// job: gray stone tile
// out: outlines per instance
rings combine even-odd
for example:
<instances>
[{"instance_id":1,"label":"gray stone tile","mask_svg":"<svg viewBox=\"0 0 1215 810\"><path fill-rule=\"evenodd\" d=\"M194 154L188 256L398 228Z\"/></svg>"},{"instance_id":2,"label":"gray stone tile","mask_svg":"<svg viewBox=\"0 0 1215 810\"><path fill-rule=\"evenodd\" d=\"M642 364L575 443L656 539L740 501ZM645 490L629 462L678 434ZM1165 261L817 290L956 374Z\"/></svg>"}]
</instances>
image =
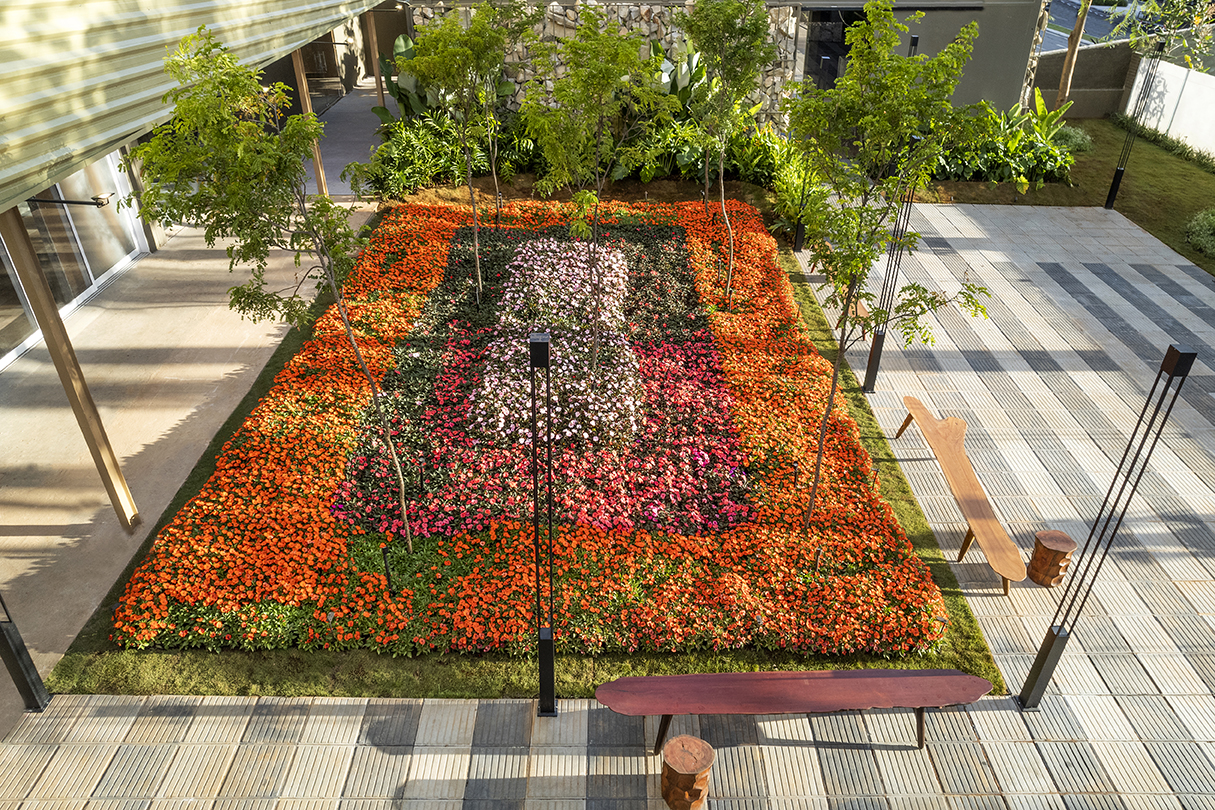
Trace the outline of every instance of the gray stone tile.
<instances>
[{"instance_id":1,"label":"gray stone tile","mask_svg":"<svg viewBox=\"0 0 1215 810\"><path fill-rule=\"evenodd\" d=\"M883 795L885 792L873 751L866 744L819 742L817 748L825 789L829 796Z\"/></svg>"},{"instance_id":2,"label":"gray stone tile","mask_svg":"<svg viewBox=\"0 0 1215 810\"><path fill-rule=\"evenodd\" d=\"M1090 661L1099 674L1110 693L1114 695L1151 695L1159 692L1158 688L1149 676L1136 656L1130 654L1123 655L1090 655Z\"/></svg>"},{"instance_id":3,"label":"gray stone tile","mask_svg":"<svg viewBox=\"0 0 1215 810\"><path fill-rule=\"evenodd\" d=\"M884 788L888 796L911 795L937 795L943 792L942 785L927 749L919 749L913 745L907 746L875 746L873 752L877 761Z\"/></svg>"},{"instance_id":4,"label":"gray stone tile","mask_svg":"<svg viewBox=\"0 0 1215 810\"><path fill-rule=\"evenodd\" d=\"M228 773L219 790L219 797L249 799L278 797L294 752L293 746L282 744L259 744L239 745L229 767Z\"/></svg>"},{"instance_id":5,"label":"gray stone tile","mask_svg":"<svg viewBox=\"0 0 1215 810\"><path fill-rule=\"evenodd\" d=\"M200 744L184 744L176 746L176 754L158 790L156 798L169 800L186 799L209 799L217 796L236 751L235 744L204 745Z\"/></svg>"},{"instance_id":6,"label":"gray stone tile","mask_svg":"<svg viewBox=\"0 0 1215 810\"><path fill-rule=\"evenodd\" d=\"M400 797L408 777L413 749L409 746L361 745L355 748L342 795L343 799L373 799L385 797Z\"/></svg>"},{"instance_id":7,"label":"gray stone tile","mask_svg":"<svg viewBox=\"0 0 1215 810\"><path fill-rule=\"evenodd\" d=\"M701 715L699 719L700 727L700 736L716 750L730 746L755 745L759 743L759 735L756 716L748 715Z\"/></svg>"},{"instance_id":8,"label":"gray stone tile","mask_svg":"<svg viewBox=\"0 0 1215 810\"><path fill-rule=\"evenodd\" d=\"M809 721L816 741L822 743L849 743L863 745L867 744L869 740L864 724L861 712L837 712L839 713L809 715Z\"/></svg>"},{"instance_id":9,"label":"gray stone tile","mask_svg":"<svg viewBox=\"0 0 1215 810\"><path fill-rule=\"evenodd\" d=\"M715 759L711 770L708 790L710 796L725 798L744 798L763 797L766 793L766 784L762 752L759 746L752 745L715 748Z\"/></svg>"},{"instance_id":10,"label":"gray stone tile","mask_svg":"<svg viewBox=\"0 0 1215 810\"><path fill-rule=\"evenodd\" d=\"M987 696L966 707L981 740L1018 741L1028 741L1032 738L1015 698L1011 696Z\"/></svg>"},{"instance_id":11,"label":"gray stone tile","mask_svg":"<svg viewBox=\"0 0 1215 810\"><path fill-rule=\"evenodd\" d=\"M122 799L101 799L95 798L89 800L85 806L86 810L148 810L152 800L147 798L133 799L134 798Z\"/></svg>"},{"instance_id":12,"label":"gray stone tile","mask_svg":"<svg viewBox=\"0 0 1215 810\"><path fill-rule=\"evenodd\" d=\"M1061 797L1057 794L1033 794L1023 795L1015 794L1004 796L1009 810L1065 810Z\"/></svg>"},{"instance_id":13,"label":"gray stone tile","mask_svg":"<svg viewBox=\"0 0 1215 810\"><path fill-rule=\"evenodd\" d=\"M13 799L21 799L25 797L36 782L42 777L45 767L57 750L57 746L53 745L0 743L0 796Z\"/></svg>"},{"instance_id":14,"label":"gray stone tile","mask_svg":"<svg viewBox=\"0 0 1215 810\"><path fill-rule=\"evenodd\" d=\"M125 742L129 744L175 743L184 741L186 733L202 700L202 696L150 696L145 699L139 713L127 734Z\"/></svg>"},{"instance_id":15,"label":"gray stone tile","mask_svg":"<svg viewBox=\"0 0 1215 810\"><path fill-rule=\"evenodd\" d=\"M430 747L416 746L410 759L410 769L402 796L403 799L424 799L457 800L462 799L471 764L471 748L444 745Z\"/></svg>"},{"instance_id":16,"label":"gray stone tile","mask_svg":"<svg viewBox=\"0 0 1215 810\"><path fill-rule=\"evenodd\" d=\"M1154 695L1118 696L1117 701L1141 740L1153 741L1189 740L1189 733L1164 697Z\"/></svg>"},{"instance_id":17,"label":"gray stone tile","mask_svg":"<svg viewBox=\"0 0 1215 810\"><path fill-rule=\"evenodd\" d=\"M1069 793L1096 792L1111 792L1114 788L1092 749L1090 744L1083 742L1038 742L1037 747L1060 792L1065 795Z\"/></svg>"},{"instance_id":18,"label":"gray stone tile","mask_svg":"<svg viewBox=\"0 0 1215 810\"><path fill-rule=\"evenodd\" d=\"M253 709L241 741L245 743L294 743L299 741L311 702L311 698L287 698L275 696L264 696L259 698Z\"/></svg>"},{"instance_id":19,"label":"gray stone tile","mask_svg":"<svg viewBox=\"0 0 1215 810\"><path fill-rule=\"evenodd\" d=\"M1057 791L1054 782L1039 753L1036 744L1028 742L992 742L983 743L984 751L1001 791L1005 793L1049 793Z\"/></svg>"},{"instance_id":20,"label":"gray stone tile","mask_svg":"<svg viewBox=\"0 0 1215 810\"><path fill-rule=\"evenodd\" d=\"M143 697L119 695L96 695L83 705L79 719L67 732L64 738L64 742L99 743L119 743L125 738L136 718L142 705Z\"/></svg>"},{"instance_id":21,"label":"gray stone tile","mask_svg":"<svg viewBox=\"0 0 1215 810\"><path fill-rule=\"evenodd\" d=\"M1077 719L1071 710L1066 698L1048 694L1041 699L1038 712L1024 711L1023 718L1035 740L1067 741L1084 739L1084 733Z\"/></svg>"},{"instance_id":22,"label":"gray stone tile","mask_svg":"<svg viewBox=\"0 0 1215 810\"><path fill-rule=\"evenodd\" d=\"M1210 793L1215 785L1215 768L1197 745L1185 742L1146 742L1144 744L1156 765L1175 793Z\"/></svg>"},{"instance_id":23,"label":"gray stone tile","mask_svg":"<svg viewBox=\"0 0 1215 810\"><path fill-rule=\"evenodd\" d=\"M1176 796L1170 794L1166 795L1152 794L1123 794L1121 798L1127 810L1182 810L1182 807Z\"/></svg>"},{"instance_id":24,"label":"gray stone tile","mask_svg":"<svg viewBox=\"0 0 1215 810\"><path fill-rule=\"evenodd\" d=\"M794 798L786 797L773 797L768 800L768 810L829 810L829 800L824 796ZM661 802L660 806L656 808L652 807L650 810L665 810L666 806L665 802Z\"/></svg>"},{"instance_id":25,"label":"gray stone tile","mask_svg":"<svg viewBox=\"0 0 1215 810\"><path fill-rule=\"evenodd\" d=\"M465 802L498 800L505 801L516 800L520 802L526 797L527 789L529 752L519 747L500 748L472 747L471 752L471 763L464 796Z\"/></svg>"},{"instance_id":26,"label":"gray stone tile","mask_svg":"<svg viewBox=\"0 0 1215 810\"><path fill-rule=\"evenodd\" d=\"M478 704L471 745L475 747L499 748L510 747L527 747L530 743L532 728L536 713L536 702L529 700L480 700ZM625 718L603 707L597 707L599 711L622 719L635 721L637 732L632 742L640 745L642 718ZM592 716L598 714L593 708Z\"/></svg>"},{"instance_id":27,"label":"gray stone tile","mask_svg":"<svg viewBox=\"0 0 1215 810\"><path fill-rule=\"evenodd\" d=\"M1003 797L992 795L955 795L949 797L954 810L1007 810Z\"/></svg>"},{"instance_id":28,"label":"gray stone tile","mask_svg":"<svg viewBox=\"0 0 1215 810\"><path fill-rule=\"evenodd\" d=\"M1118 792L1123 794L1162 793L1170 793L1170 787L1153 762L1149 753L1140 741L1122 741L1120 742L1092 742L1092 748Z\"/></svg>"},{"instance_id":29,"label":"gray stone tile","mask_svg":"<svg viewBox=\"0 0 1215 810\"><path fill-rule=\"evenodd\" d=\"M952 742L973 741L977 739L976 731L971 722L969 713L961 706L941 708L926 709L925 716L926 739L936 742ZM909 712L908 715L914 724L914 712Z\"/></svg>"},{"instance_id":30,"label":"gray stone tile","mask_svg":"<svg viewBox=\"0 0 1215 810\"><path fill-rule=\"evenodd\" d=\"M588 749L586 799L645 800L647 796L647 753L637 745L620 747L608 747L598 746Z\"/></svg>"},{"instance_id":31,"label":"gray stone tile","mask_svg":"<svg viewBox=\"0 0 1215 810\"><path fill-rule=\"evenodd\" d=\"M532 739L532 746L583 747L587 745L589 717L589 710L593 701L581 700L558 699L558 716L554 718L538 718L533 722Z\"/></svg>"},{"instance_id":32,"label":"gray stone tile","mask_svg":"<svg viewBox=\"0 0 1215 810\"><path fill-rule=\"evenodd\" d=\"M196 743L234 743L239 741L243 735L257 700L253 698L222 696L205 696L196 708L193 720L186 732L185 742Z\"/></svg>"},{"instance_id":33,"label":"gray stone tile","mask_svg":"<svg viewBox=\"0 0 1215 810\"><path fill-rule=\"evenodd\" d=\"M757 730L761 744L773 746L783 746L812 747L814 738L809 720L806 715L768 715L756 717Z\"/></svg>"},{"instance_id":34,"label":"gray stone tile","mask_svg":"<svg viewBox=\"0 0 1215 810\"><path fill-rule=\"evenodd\" d=\"M954 810L948 797L941 795L893 795L887 797L891 810Z\"/></svg>"},{"instance_id":35,"label":"gray stone tile","mask_svg":"<svg viewBox=\"0 0 1215 810\"><path fill-rule=\"evenodd\" d=\"M113 744L63 744L58 746L54 754L44 768L41 775L28 794L28 799L55 799L90 796L120 746Z\"/></svg>"},{"instance_id":36,"label":"gray stone tile","mask_svg":"<svg viewBox=\"0 0 1215 810\"><path fill-rule=\"evenodd\" d=\"M358 739L360 745L386 746L395 748L413 746L416 737L422 708L422 701L410 699L371 699L364 711Z\"/></svg>"},{"instance_id":37,"label":"gray stone tile","mask_svg":"<svg viewBox=\"0 0 1215 810\"><path fill-rule=\"evenodd\" d=\"M929 742L927 747L943 789L946 793L961 794L984 794L997 792L997 786L991 766L987 761L981 746L971 743L945 743Z\"/></svg>"},{"instance_id":38,"label":"gray stone tile","mask_svg":"<svg viewBox=\"0 0 1215 810\"><path fill-rule=\"evenodd\" d=\"M529 802L534 799L561 799L570 798L585 799L587 787L587 757L584 747L546 747L531 749L527 795Z\"/></svg>"},{"instance_id":39,"label":"gray stone tile","mask_svg":"<svg viewBox=\"0 0 1215 810\"><path fill-rule=\"evenodd\" d=\"M293 758L279 794L284 797L307 799L337 799L341 797L356 747L350 744L316 745L302 744L295 747ZM354 727L356 732L358 727L356 718Z\"/></svg>"},{"instance_id":40,"label":"gray stone tile","mask_svg":"<svg viewBox=\"0 0 1215 810\"><path fill-rule=\"evenodd\" d=\"M80 695L53 695L49 706L41 713L26 712L3 741L10 744L34 744L63 742L85 710L86 702L90 696Z\"/></svg>"},{"instance_id":41,"label":"gray stone tile","mask_svg":"<svg viewBox=\"0 0 1215 810\"><path fill-rule=\"evenodd\" d=\"M844 797L828 796L828 806L830 810L888 810L888 805L885 797L875 796L854 796Z\"/></svg>"},{"instance_id":42,"label":"gray stone tile","mask_svg":"<svg viewBox=\"0 0 1215 810\"><path fill-rule=\"evenodd\" d=\"M1096 795L1090 794L1086 795L1064 794L1062 798L1067 810L1125 810L1119 798L1115 795L1106 794L1102 795Z\"/></svg>"},{"instance_id":43,"label":"gray stone tile","mask_svg":"<svg viewBox=\"0 0 1215 810\"><path fill-rule=\"evenodd\" d=\"M116 799L143 798L154 798L175 753L174 747L166 744L156 745L124 745L120 747L102 778L92 793L93 797L99 799L111 798Z\"/></svg>"},{"instance_id":44,"label":"gray stone tile","mask_svg":"<svg viewBox=\"0 0 1215 810\"><path fill-rule=\"evenodd\" d=\"M299 737L300 744L352 745L358 742L363 718L368 702L366 698L351 698L313 697Z\"/></svg>"},{"instance_id":45,"label":"gray stone tile","mask_svg":"<svg viewBox=\"0 0 1215 810\"><path fill-rule=\"evenodd\" d=\"M765 745L761 747L763 759L763 770L767 796L793 798L812 796L824 796L826 792L818 756L813 747L777 745Z\"/></svg>"}]
</instances>

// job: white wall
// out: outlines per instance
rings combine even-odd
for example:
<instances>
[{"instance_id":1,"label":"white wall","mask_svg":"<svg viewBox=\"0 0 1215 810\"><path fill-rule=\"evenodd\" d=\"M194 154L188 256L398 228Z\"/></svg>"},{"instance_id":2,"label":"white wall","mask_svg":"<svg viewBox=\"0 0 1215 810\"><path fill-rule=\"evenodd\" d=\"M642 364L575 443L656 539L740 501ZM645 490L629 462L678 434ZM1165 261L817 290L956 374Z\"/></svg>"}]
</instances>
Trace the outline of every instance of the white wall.
<instances>
[{"instance_id":1,"label":"white wall","mask_svg":"<svg viewBox=\"0 0 1215 810\"><path fill-rule=\"evenodd\" d=\"M1195 148L1215 154L1215 77L1162 61L1149 94L1141 121L1145 125L1184 141ZM1141 61L1133 90L1129 96L1127 113L1130 114L1139 96L1150 60Z\"/></svg>"}]
</instances>

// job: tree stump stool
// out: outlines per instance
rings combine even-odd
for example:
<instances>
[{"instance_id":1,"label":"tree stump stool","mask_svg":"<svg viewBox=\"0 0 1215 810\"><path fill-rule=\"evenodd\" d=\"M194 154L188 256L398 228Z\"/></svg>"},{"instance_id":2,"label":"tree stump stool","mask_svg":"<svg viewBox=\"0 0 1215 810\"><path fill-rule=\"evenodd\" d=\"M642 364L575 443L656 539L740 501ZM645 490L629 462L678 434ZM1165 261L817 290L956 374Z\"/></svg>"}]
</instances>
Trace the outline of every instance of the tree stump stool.
<instances>
[{"instance_id":1,"label":"tree stump stool","mask_svg":"<svg viewBox=\"0 0 1215 810\"><path fill-rule=\"evenodd\" d=\"M1055 587L1061 582L1077 545L1066 533L1054 530L1044 530L1036 533L1034 550L1028 570L1028 575L1031 580L1044 587Z\"/></svg>"},{"instance_id":2,"label":"tree stump stool","mask_svg":"<svg viewBox=\"0 0 1215 810\"><path fill-rule=\"evenodd\" d=\"M715 758L715 751L706 741L687 735L680 735L667 742L663 748L663 765L661 773L661 794L668 807L674 810L698 810L706 805L711 768Z\"/></svg>"}]
</instances>

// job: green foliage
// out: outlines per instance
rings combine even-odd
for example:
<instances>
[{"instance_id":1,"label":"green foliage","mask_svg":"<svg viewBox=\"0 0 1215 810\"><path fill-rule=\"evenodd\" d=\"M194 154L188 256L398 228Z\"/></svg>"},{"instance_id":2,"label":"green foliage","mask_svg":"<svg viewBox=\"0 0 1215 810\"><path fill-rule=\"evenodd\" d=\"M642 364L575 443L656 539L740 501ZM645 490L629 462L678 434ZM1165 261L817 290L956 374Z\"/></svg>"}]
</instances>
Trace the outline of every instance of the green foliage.
<instances>
[{"instance_id":1,"label":"green foliage","mask_svg":"<svg viewBox=\"0 0 1215 810\"><path fill-rule=\"evenodd\" d=\"M700 54L694 50L686 38L677 43L669 56L663 51L660 44L654 40L650 42L651 57L660 58L659 72L655 77L658 86L662 92L675 96L681 106L677 116L680 120L687 120L693 117L690 106L692 99L700 90L706 79L705 67Z\"/></svg>"},{"instance_id":2,"label":"green foliage","mask_svg":"<svg viewBox=\"0 0 1215 810\"><path fill-rule=\"evenodd\" d=\"M1052 144L1065 150L1073 155L1091 151L1094 145L1091 138L1086 131L1079 127L1063 126L1056 133L1052 140Z\"/></svg>"},{"instance_id":3,"label":"green foliage","mask_svg":"<svg viewBox=\"0 0 1215 810\"><path fill-rule=\"evenodd\" d=\"M1130 117L1120 113L1112 113L1109 119L1122 129L1135 132L1136 136L1156 145L1173 155L1193 163L1209 173L1215 174L1215 154L1194 147L1182 140L1136 122Z\"/></svg>"},{"instance_id":4,"label":"green foliage","mask_svg":"<svg viewBox=\"0 0 1215 810\"><path fill-rule=\"evenodd\" d=\"M1061 144L1052 140L1064 126L1055 114L1044 109L1026 112L1017 103L1008 112L997 112L988 105L985 114L967 139L941 155L934 170L935 179L965 181L1012 182L1023 194L1031 185L1040 189L1045 182L1068 182L1073 159L1070 151ZM1036 100L1041 105L1041 96L1038 92Z\"/></svg>"},{"instance_id":5,"label":"green foliage","mask_svg":"<svg viewBox=\"0 0 1215 810\"><path fill-rule=\"evenodd\" d=\"M1139 0L1122 15L1107 36L1108 40L1129 38L1133 48L1144 53L1155 49L1157 43L1163 40L1166 44L1166 57L1185 63L1186 67L1206 72L1209 67L1203 60L1210 60L1213 28L1215 24L1215 5L1207 0Z\"/></svg>"},{"instance_id":6,"label":"green foliage","mask_svg":"<svg viewBox=\"0 0 1215 810\"><path fill-rule=\"evenodd\" d=\"M892 242L891 226L906 194L927 180L945 148L973 133L974 108L956 108L949 102L978 33L973 22L935 56L906 57L897 53L900 33L909 29L896 21L889 0L876 0L865 5L865 18L848 29L845 36L851 52L844 74L833 89L822 90L807 82L800 97L787 103L791 130L810 168L831 193L809 237L816 247L832 289L829 302L846 310L854 299L874 301L865 283L871 268ZM915 284L900 288L892 312L870 305L869 327L889 323L907 342L928 337L919 320L922 315L953 300L972 315L984 312L979 299L987 290L968 283L952 298L933 295ZM919 235L910 231L896 247L913 247Z\"/></svg>"},{"instance_id":7,"label":"green foliage","mask_svg":"<svg viewBox=\"0 0 1215 810\"><path fill-rule=\"evenodd\" d=\"M384 128L385 142L377 147L367 163L351 163L342 171L342 179L349 181L355 194L361 195L371 192L383 199L404 197L420 188L461 181L465 172L465 159L460 146L458 128L449 115L441 112L429 112L417 117L395 120ZM484 138L469 142L474 174L482 174L490 170Z\"/></svg>"},{"instance_id":8,"label":"green foliage","mask_svg":"<svg viewBox=\"0 0 1215 810\"><path fill-rule=\"evenodd\" d=\"M776 198L774 209L774 223L768 228L772 233L791 236L799 223L812 233L819 229L816 224L819 212L827 205L827 188L818 179L805 156L791 143L783 149L776 173L774 187Z\"/></svg>"},{"instance_id":9,"label":"green foliage","mask_svg":"<svg viewBox=\"0 0 1215 810\"><path fill-rule=\"evenodd\" d=\"M620 36L614 26L604 27L604 14L598 7L584 5L574 37L553 42L532 42L536 72L525 97L522 112L529 134L539 146L548 168L536 187L546 194L560 187L579 189L593 183L600 194L608 177L621 177L645 161L649 144L643 134L670 120L677 99L661 91L654 79L660 73L661 61L655 54L643 61L640 54L643 42L638 35Z\"/></svg>"},{"instance_id":10,"label":"green foliage","mask_svg":"<svg viewBox=\"0 0 1215 810\"><path fill-rule=\"evenodd\" d=\"M255 320L278 317L297 325L305 316L308 303L300 290L305 281L339 285L350 268L359 241L347 223L345 211L324 197L307 198L305 160L311 159L313 142L321 136L322 126L313 114L284 117L288 89L281 83L262 89L259 72L244 66L204 27L186 37L166 60L166 72L179 83L163 99L176 106L173 120L155 129L151 138L131 151L128 165L137 166L144 183L140 213L148 221L189 222L203 228L208 246L223 238L233 240L227 249L231 267L251 265L250 280L229 290L232 308ZM285 292L266 289L265 271L271 249L285 249L295 254L297 265L305 254L316 262L301 275L300 284Z\"/></svg>"},{"instance_id":11,"label":"green foliage","mask_svg":"<svg viewBox=\"0 0 1215 810\"><path fill-rule=\"evenodd\" d=\"M1056 110L1049 110L1045 104L1040 89L1035 86L1034 91L1034 106L1027 112L1029 125L1035 135L1048 143L1052 141L1057 133L1064 125L1063 116L1074 102L1068 101Z\"/></svg>"},{"instance_id":12,"label":"green foliage","mask_svg":"<svg viewBox=\"0 0 1215 810\"><path fill-rule=\"evenodd\" d=\"M1215 208L1210 208L1196 214L1186 225L1186 238L1195 248L1208 256L1215 257Z\"/></svg>"},{"instance_id":13,"label":"green foliage","mask_svg":"<svg viewBox=\"0 0 1215 810\"><path fill-rule=\"evenodd\" d=\"M409 70L407 66L415 56L415 45L413 40L402 34L394 41L393 56L391 60L381 54L379 58L385 90L397 103L403 117L407 118L423 114L440 108L442 104L436 91L425 88ZM376 106L371 109L385 125L391 125L396 119L388 108ZM396 79L392 79L394 73L398 74Z\"/></svg>"},{"instance_id":14,"label":"green foliage","mask_svg":"<svg viewBox=\"0 0 1215 810\"><path fill-rule=\"evenodd\" d=\"M727 172L740 180L769 189L774 188L781 155L786 149L787 141L773 129L771 125L766 125L757 129L749 128L735 132L728 144L725 165Z\"/></svg>"}]
</instances>

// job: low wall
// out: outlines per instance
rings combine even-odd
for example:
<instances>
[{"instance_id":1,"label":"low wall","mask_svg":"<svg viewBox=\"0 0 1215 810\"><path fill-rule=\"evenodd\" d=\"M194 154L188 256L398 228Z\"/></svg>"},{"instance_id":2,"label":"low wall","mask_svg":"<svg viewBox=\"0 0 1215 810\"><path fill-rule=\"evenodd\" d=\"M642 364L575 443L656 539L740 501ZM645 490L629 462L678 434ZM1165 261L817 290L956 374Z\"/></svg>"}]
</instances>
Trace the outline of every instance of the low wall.
<instances>
[{"instance_id":1,"label":"low wall","mask_svg":"<svg viewBox=\"0 0 1215 810\"><path fill-rule=\"evenodd\" d=\"M1184 68L1168 62L1161 62L1155 80L1150 88L1144 112L1140 118L1142 124L1184 141L1196 149L1215 154L1215 76ZM1126 105L1128 114L1138 98L1148 63L1145 59L1138 69L1132 89L1127 95Z\"/></svg>"},{"instance_id":2,"label":"low wall","mask_svg":"<svg viewBox=\"0 0 1215 810\"><path fill-rule=\"evenodd\" d=\"M1074 103L1065 115L1067 119L1101 118L1122 109L1124 95L1132 75L1131 68L1138 61L1126 39L1109 43L1083 46L1078 49L1069 97ZM1060 83L1066 50L1057 50L1041 54L1035 77L1035 87L1039 88L1048 107L1053 108Z\"/></svg>"}]
</instances>

